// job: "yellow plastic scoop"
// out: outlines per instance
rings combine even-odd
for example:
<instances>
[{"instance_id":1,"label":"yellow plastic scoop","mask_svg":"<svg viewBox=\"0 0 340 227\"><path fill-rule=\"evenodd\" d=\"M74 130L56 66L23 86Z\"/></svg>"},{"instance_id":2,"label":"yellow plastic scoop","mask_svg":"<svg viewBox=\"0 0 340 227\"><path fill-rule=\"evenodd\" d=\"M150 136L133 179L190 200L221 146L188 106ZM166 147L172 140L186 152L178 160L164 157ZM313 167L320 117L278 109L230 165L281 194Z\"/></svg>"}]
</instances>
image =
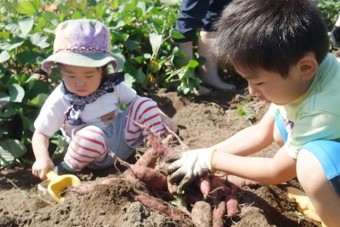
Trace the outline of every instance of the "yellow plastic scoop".
<instances>
[{"instance_id":1,"label":"yellow plastic scoop","mask_svg":"<svg viewBox=\"0 0 340 227\"><path fill-rule=\"evenodd\" d=\"M69 174L58 176L55 172L51 171L49 171L46 175L50 182L47 188L48 192L53 198L54 199L59 202L62 202L64 199L61 195L67 187L71 186L76 187L78 187L81 183L80 179L77 176Z\"/></svg>"},{"instance_id":2,"label":"yellow plastic scoop","mask_svg":"<svg viewBox=\"0 0 340 227\"><path fill-rule=\"evenodd\" d=\"M295 199L297 203L297 210L299 211L308 217L318 222L321 222L323 227L327 227L323 224L325 223L322 223L320 218L316 212L315 209L307 195L302 191L294 187L287 187L287 189L288 197L291 198Z\"/></svg>"}]
</instances>

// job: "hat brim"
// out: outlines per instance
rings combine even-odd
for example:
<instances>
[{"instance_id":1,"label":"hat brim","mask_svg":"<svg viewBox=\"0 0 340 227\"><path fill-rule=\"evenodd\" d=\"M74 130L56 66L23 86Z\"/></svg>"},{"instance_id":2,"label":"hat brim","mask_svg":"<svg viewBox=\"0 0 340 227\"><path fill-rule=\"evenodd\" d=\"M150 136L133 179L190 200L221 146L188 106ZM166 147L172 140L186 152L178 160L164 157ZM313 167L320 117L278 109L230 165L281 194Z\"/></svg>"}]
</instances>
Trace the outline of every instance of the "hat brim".
<instances>
[{"instance_id":1,"label":"hat brim","mask_svg":"<svg viewBox=\"0 0 340 227\"><path fill-rule=\"evenodd\" d=\"M50 56L41 63L42 67L46 72L50 73L53 65L56 63L84 67L101 67L107 64L112 62L114 66L115 71L117 71L121 68L124 63L124 59L122 56L109 53L85 53L63 52L58 52L60 53L55 53Z\"/></svg>"}]
</instances>

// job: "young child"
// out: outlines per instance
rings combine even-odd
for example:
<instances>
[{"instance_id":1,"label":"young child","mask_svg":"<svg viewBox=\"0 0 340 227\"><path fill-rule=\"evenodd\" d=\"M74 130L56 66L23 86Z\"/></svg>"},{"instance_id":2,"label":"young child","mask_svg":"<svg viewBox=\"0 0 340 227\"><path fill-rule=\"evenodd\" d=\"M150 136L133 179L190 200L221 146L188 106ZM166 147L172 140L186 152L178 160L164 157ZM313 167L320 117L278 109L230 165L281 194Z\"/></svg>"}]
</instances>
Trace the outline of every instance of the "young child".
<instances>
[{"instance_id":1,"label":"young child","mask_svg":"<svg viewBox=\"0 0 340 227\"><path fill-rule=\"evenodd\" d=\"M297 176L300 183L322 220L328 227L339 226L340 220L339 210L340 204L340 96L338 90L340 86L340 65L334 56L328 53L329 41L326 28L320 12L312 0L234 0L224 11L216 26L218 30L217 40L214 44L214 52L220 61L233 69L248 81L250 95L272 104L269 109L257 124L244 129L222 142L211 147L187 151L169 158L168 172L172 183L179 182L179 187L185 187L194 179L207 173L217 170L233 175L265 184L278 184L289 180ZM245 157L265 148L275 141L281 146L273 158L255 157Z\"/></svg>"},{"instance_id":2,"label":"young child","mask_svg":"<svg viewBox=\"0 0 340 227\"><path fill-rule=\"evenodd\" d=\"M114 158L111 156L116 156L122 159L126 159L133 153L134 149L140 145L147 134L149 129L159 137L166 133L163 123L167 125L170 129L176 131L176 124L160 110L155 102L148 98L138 96L134 90L127 86L123 81L123 73L118 72L121 62L117 56L110 53L110 44L111 38L108 28L97 20L77 19L63 22L57 26L53 54L42 62L42 68L50 74L53 67L60 71L62 82L58 85L45 102L38 117L34 123L35 129L32 140L33 149L36 160L32 167L32 174L44 180L48 171L54 169L59 174L79 171L86 167L97 169L103 168L113 165ZM69 146L63 161L55 168L48 151L50 137L60 129L70 142ZM125 104L129 106L125 111L120 111L120 104ZM149 127L146 131L144 126Z\"/></svg>"}]
</instances>

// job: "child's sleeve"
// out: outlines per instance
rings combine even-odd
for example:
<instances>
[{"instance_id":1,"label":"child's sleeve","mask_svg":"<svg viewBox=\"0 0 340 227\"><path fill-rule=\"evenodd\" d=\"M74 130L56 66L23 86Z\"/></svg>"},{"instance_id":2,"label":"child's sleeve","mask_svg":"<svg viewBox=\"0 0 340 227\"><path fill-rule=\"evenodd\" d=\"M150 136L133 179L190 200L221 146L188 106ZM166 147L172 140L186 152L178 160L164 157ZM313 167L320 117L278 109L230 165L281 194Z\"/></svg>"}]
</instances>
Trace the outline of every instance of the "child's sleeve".
<instances>
[{"instance_id":1,"label":"child's sleeve","mask_svg":"<svg viewBox=\"0 0 340 227\"><path fill-rule=\"evenodd\" d=\"M287 148L290 156L296 159L301 149L306 143L318 140L324 140L339 141L340 137L340 116L326 112L322 111L315 111L303 114L294 122L294 126L292 131L288 137L288 139L285 145Z\"/></svg>"},{"instance_id":2,"label":"child's sleeve","mask_svg":"<svg viewBox=\"0 0 340 227\"><path fill-rule=\"evenodd\" d=\"M136 98L137 94L137 92L133 89L128 86L125 82L122 82L115 87L115 91L117 95L118 99L118 101L120 104L124 104L128 105L129 104Z\"/></svg>"},{"instance_id":3,"label":"child's sleeve","mask_svg":"<svg viewBox=\"0 0 340 227\"><path fill-rule=\"evenodd\" d=\"M67 104L60 98L57 97L61 97L58 91L58 86L51 94L47 99L42 107L40 112L34 123L35 130L36 130L42 133L47 136L51 137L52 136L62 127L63 123L63 119L65 108L67 108Z\"/></svg>"}]
</instances>

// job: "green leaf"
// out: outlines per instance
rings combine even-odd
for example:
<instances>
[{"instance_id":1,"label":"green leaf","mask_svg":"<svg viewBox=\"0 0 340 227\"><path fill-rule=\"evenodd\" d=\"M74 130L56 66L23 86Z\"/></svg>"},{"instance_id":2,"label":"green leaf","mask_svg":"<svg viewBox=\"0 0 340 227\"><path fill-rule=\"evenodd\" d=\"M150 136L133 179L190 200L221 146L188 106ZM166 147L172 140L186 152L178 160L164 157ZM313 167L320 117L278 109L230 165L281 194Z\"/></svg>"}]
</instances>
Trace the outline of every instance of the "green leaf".
<instances>
[{"instance_id":1,"label":"green leaf","mask_svg":"<svg viewBox=\"0 0 340 227\"><path fill-rule=\"evenodd\" d=\"M50 45L50 43L48 41L48 37L41 33L37 33L33 34L30 38L31 43L43 49L49 47Z\"/></svg>"},{"instance_id":2,"label":"green leaf","mask_svg":"<svg viewBox=\"0 0 340 227\"><path fill-rule=\"evenodd\" d=\"M150 65L149 63L149 68L152 73L158 73L160 70L162 66L163 65L159 63L155 60L151 60Z\"/></svg>"},{"instance_id":3,"label":"green leaf","mask_svg":"<svg viewBox=\"0 0 340 227\"><path fill-rule=\"evenodd\" d=\"M126 5L125 10L128 11L135 11L137 5L137 1L135 0L131 0L133 1L127 1L128 4Z\"/></svg>"},{"instance_id":4,"label":"green leaf","mask_svg":"<svg viewBox=\"0 0 340 227\"><path fill-rule=\"evenodd\" d=\"M16 57L19 63L23 65L28 64L33 65L37 63L37 59L41 56L38 53L29 51L24 51L26 52L22 52L16 55Z\"/></svg>"},{"instance_id":5,"label":"green leaf","mask_svg":"<svg viewBox=\"0 0 340 227\"><path fill-rule=\"evenodd\" d=\"M25 94L25 90L18 84L14 84L10 85L9 89L10 101L13 102L22 102L23 99Z\"/></svg>"},{"instance_id":6,"label":"green leaf","mask_svg":"<svg viewBox=\"0 0 340 227\"><path fill-rule=\"evenodd\" d=\"M69 144L68 143L65 137L61 135L57 134L56 134L50 139L51 143L56 145L56 148L54 152L53 153L52 159L56 158L62 155L67 149Z\"/></svg>"},{"instance_id":7,"label":"green leaf","mask_svg":"<svg viewBox=\"0 0 340 227\"><path fill-rule=\"evenodd\" d=\"M144 73L142 68L140 68L137 70L137 74L135 78L137 83L142 84L146 81L147 77L145 73Z\"/></svg>"},{"instance_id":8,"label":"green leaf","mask_svg":"<svg viewBox=\"0 0 340 227\"><path fill-rule=\"evenodd\" d=\"M116 10L119 6L119 0L111 0L113 1L108 1L112 3L110 5L113 10Z\"/></svg>"},{"instance_id":9,"label":"green leaf","mask_svg":"<svg viewBox=\"0 0 340 227\"><path fill-rule=\"evenodd\" d=\"M239 115L247 120L251 120L255 119L255 113L252 111L241 106L242 105L237 105L237 110Z\"/></svg>"},{"instance_id":10,"label":"green leaf","mask_svg":"<svg viewBox=\"0 0 340 227\"><path fill-rule=\"evenodd\" d=\"M6 93L2 92L0 92L0 101L7 102L11 99L10 98Z\"/></svg>"},{"instance_id":11,"label":"green leaf","mask_svg":"<svg viewBox=\"0 0 340 227\"><path fill-rule=\"evenodd\" d=\"M176 40L177 39L184 39L185 37L185 36L176 30L172 29L171 32L171 37Z\"/></svg>"},{"instance_id":12,"label":"green leaf","mask_svg":"<svg viewBox=\"0 0 340 227\"><path fill-rule=\"evenodd\" d=\"M162 37L164 36L155 33L151 33L149 37L149 40L152 47L153 55L154 56L156 56L158 54L160 47L162 43Z\"/></svg>"},{"instance_id":13,"label":"green leaf","mask_svg":"<svg viewBox=\"0 0 340 227\"><path fill-rule=\"evenodd\" d=\"M178 0L160 0L161 3L166 5L169 6L174 6L180 3L182 1Z\"/></svg>"},{"instance_id":14,"label":"green leaf","mask_svg":"<svg viewBox=\"0 0 340 227\"><path fill-rule=\"evenodd\" d=\"M43 94L44 93L37 95L37 96L30 100L28 100L27 104L33 106L42 107L42 106L47 98L48 96L47 94Z\"/></svg>"},{"instance_id":15,"label":"green leaf","mask_svg":"<svg viewBox=\"0 0 340 227\"><path fill-rule=\"evenodd\" d=\"M23 41L19 41L21 42L17 42L13 44L9 43L5 42L7 43L3 43L0 45L0 49L4 49L5 50L10 51L18 47L19 46L20 46L25 42Z\"/></svg>"},{"instance_id":16,"label":"green leaf","mask_svg":"<svg viewBox=\"0 0 340 227\"><path fill-rule=\"evenodd\" d=\"M19 25L21 32L22 37L26 37L29 33L33 27L34 21L34 19L30 17L27 17L19 21Z\"/></svg>"},{"instance_id":17,"label":"green leaf","mask_svg":"<svg viewBox=\"0 0 340 227\"><path fill-rule=\"evenodd\" d=\"M9 55L8 51L5 50L1 52L0 55L0 63L2 63L10 59L10 55Z\"/></svg>"},{"instance_id":18,"label":"green leaf","mask_svg":"<svg viewBox=\"0 0 340 227\"><path fill-rule=\"evenodd\" d=\"M28 129L34 131L33 121L34 121L33 119L23 113L22 114L22 109L19 113L23 126L24 129Z\"/></svg>"},{"instance_id":19,"label":"green leaf","mask_svg":"<svg viewBox=\"0 0 340 227\"><path fill-rule=\"evenodd\" d=\"M16 115L17 113L16 109L10 106L7 106L1 114L1 110L0 113L0 117L3 118L10 118Z\"/></svg>"},{"instance_id":20,"label":"green leaf","mask_svg":"<svg viewBox=\"0 0 340 227\"><path fill-rule=\"evenodd\" d=\"M125 78L124 82L130 87L132 87L134 82L135 82L135 81L134 77L127 73L125 73Z\"/></svg>"},{"instance_id":21,"label":"green leaf","mask_svg":"<svg viewBox=\"0 0 340 227\"><path fill-rule=\"evenodd\" d=\"M11 22L13 23L8 23L5 27L5 29L9 31L13 34L15 35L19 35L21 31L20 30L20 26L19 28L18 24Z\"/></svg>"},{"instance_id":22,"label":"green leaf","mask_svg":"<svg viewBox=\"0 0 340 227\"><path fill-rule=\"evenodd\" d=\"M194 60L190 60L187 65L188 68L195 68L199 66L199 65L198 61Z\"/></svg>"},{"instance_id":23,"label":"green leaf","mask_svg":"<svg viewBox=\"0 0 340 227\"><path fill-rule=\"evenodd\" d=\"M170 205L171 204L175 206L180 206L187 207L188 204L187 203L184 199L180 198L177 198L177 199L170 201Z\"/></svg>"},{"instance_id":24,"label":"green leaf","mask_svg":"<svg viewBox=\"0 0 340 227\"><path fill-rule=\"evenodd\" d=\"M51 93L51 90L49 86L49 83L41 80L38 78L42 75L36 74L34 74L28 78L25 83L25 92L26 90L25 97L28 99L32 99L39 95L43 95L44 97L44 94L47 95Z\"/></svg>"},{"instance_id":25,"label":"green leaf","mask_svg":"<svg viewBox=\"0 0 340 227\"><path fill-rule=\"evenodd\" d=\"M32 1L22 1L20 2L19 2L17 11L18 11L19 14L23 14L25 15L32 16L37 13L37 10Z\"/></svg>"},{"instance_id":26,"label":"green leaf","mask_svg":"<svg viewBox=\"0 0 340 227\"><path fill-rule=\"evenodd\" d=\"M137 49L139 44L138 42L134 40L128 39L125 43L125 45L124 43L126 49L130 51L136 50Z\"/></svg>"},{"instance_id":27,"label":"green leaf","mask_svg":"<svg viewBox=\"0 0 340 227\"><path fill-rule=\"evenodd\" d=\"M141 1L138 1L137 6L140 10L141 8L142 14L143 15L144 15L146 10L146 6L145 2Z\"/></svg>"},{"instance_id":28,"label":"green leaf","mask_svg":"<svg viewBox=\"0 0 340 227\"><path fill-rule=\"evenodd\" d=\"M182 195L186 194L185 193L185 190L181 188L178 188L177 193L177 194Z\"/></svg>"},{"instance_id":29,"label":"green leaf","mask_svg":"<svg viewBox=\"0 0 340 227\"><path fill-rule=\"evenodd\" d=\"M7 139L9 140L0 141L0 164L1 166L10 167L15 163L16 158L18 158L22 156L26 153L26 147L24 146L17 140Z\"/></svg>"}]
</instances>

